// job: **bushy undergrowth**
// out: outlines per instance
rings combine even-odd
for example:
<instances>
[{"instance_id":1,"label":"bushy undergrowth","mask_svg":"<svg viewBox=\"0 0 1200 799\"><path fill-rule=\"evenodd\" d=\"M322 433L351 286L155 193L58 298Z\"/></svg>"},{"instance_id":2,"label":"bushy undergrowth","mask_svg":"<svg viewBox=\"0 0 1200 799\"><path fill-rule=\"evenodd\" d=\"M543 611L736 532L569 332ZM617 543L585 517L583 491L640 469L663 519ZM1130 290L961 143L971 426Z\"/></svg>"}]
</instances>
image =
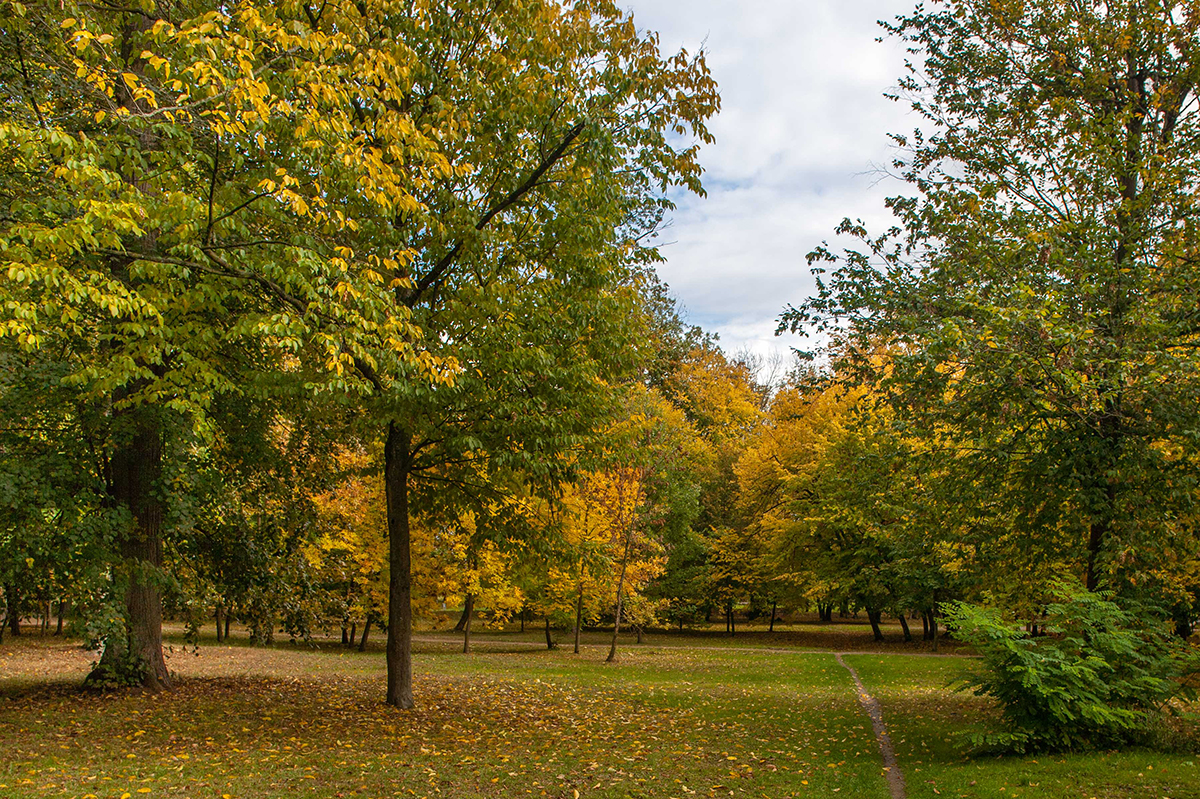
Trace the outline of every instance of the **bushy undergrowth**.
<instances>
[{"instance_id":1,"label":"bushy undergrowth","mask_svg":"<svg viewBox=\"0 0 1200 799\"><path fill-rule=\"evenodd\" d=\"M1157 718L1172 698L1195 696L1186 678L1195 671L1195 659L1185 643L1168 635L1166 628L1151 616L1122 607L1110 597L1066 586L1057 588L1058 600L1048 606L1045 617L1039 620L1043 634L1035 636L996 609L951 602L944 609L957 636L976 647L982 658L962 681L961 689L993 697L1001 704L1005 730L971 736L973 745L981 748L1022 753L1038 751L1075 750L1143 743Z\"/></svg>"}]
</instances>

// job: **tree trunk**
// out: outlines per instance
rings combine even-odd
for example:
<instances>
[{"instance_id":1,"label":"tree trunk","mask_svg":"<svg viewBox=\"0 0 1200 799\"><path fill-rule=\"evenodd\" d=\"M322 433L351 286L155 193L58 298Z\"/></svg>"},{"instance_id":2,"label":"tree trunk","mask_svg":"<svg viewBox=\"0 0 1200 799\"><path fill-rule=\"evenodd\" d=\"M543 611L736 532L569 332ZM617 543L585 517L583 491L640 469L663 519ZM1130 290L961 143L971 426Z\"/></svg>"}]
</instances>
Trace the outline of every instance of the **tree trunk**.
<instances>
[{"instance_id":1,"label":"tree trunk","mask_svg":"<svg viewBox=\"0 0 1200 799\"><path fill-rule=\"evenodd\" d=\"M897 615L903 630L903 638L905 642L911 642L912 638L908 623L904 613L902 612Z\"/></svg>"},{"instance_id":2,"label":"tree trunk","mask_svg":"<svg viewBox=\"0 0 1200 799\"><path fill-rule=\"evenodd\" d=\"M387 644L387 703L405 710L413 707L411 646L412 630L411 586L411 560L408 495L411 466L411 436L394 421L389 423L385 449L385 480L390 567L388 637Z\"/></svg>"},{"instance_id":3,"label":"tree trunk","mask_svg":"<svg viewBox=\"0 0 1200 799\"><path fill-rule=\"evenodd\" d=\"M731 602L728 610L729 618L729 630L731 638L736 636L736 624L733 605Z\"/></svg>"},{"instance_id":4,"label":"tree trunk","mask_svg":"<svg viewBox=\"0 0 1200 799\"><path fill-rule=\"evenodd\" d=\"M6 622L14 637L21 635L20 620L20 597L17 588L13 585L9 585L6 590L7 602L7 617Z\"/></svg>"},{"instance_id":5,"label":"tree trunk","mask_svg":"<svg viewBox=\"0 0 1200 799\"><path fill-rule=\"evenodd\" d=\"M473 596L468 594L463 616L465 623L462 629L463 637L463 653L466 654L470 652L471 616L470 612L473 602Z\"/></svg>"},{"instance_id":6,"label":"tree trunk","mask_svg":"<svg viewBox=\"0 0 1200 799\"><path fill-rule=\"evenodd\" d=\"M574 632L574 654L580 654L580 639L581 633L584 592L582 581L578 590L576 606L576 614Z\"/></svg>"},{"instance_id":7,"label":"tree trunk","mask_svg":"<svg viewBox=\"0 0 1200 799\"><path fill-rule=\"evenodd\" d=\"M118 443L109 462L110 495L115 504L127 508L133 518L122 543L122 554L127 574L124 635L106 639L103 656L92 674L99 680L137 681L147 690L158 691L170 687L171 681L163 656L161 625L162 604L158 581L162 563L162 529L164 509L158 495L162 469L162 424L152 409L138 408L118 413L116 421L127 425L123 431L118 426ZM123 399L121 390L115 399Z\"/></svg>"},{"instance_id":8,"label":"tree trunk","mask_svg":"<svg viewBox=\"0 0 1200 799\"><path fill-rule=\"evenodd\" d=\"M547 648L548 650L552 650L556 648L556 645L552 638L550 620L548 614L545 617L545 636Z\"/></svg>"},{"instance_id":9,"label":"tree trunk","mask_svg":"<svg viewBox=\"0 0 1200 799\"><path fill-rule=\"evenodd\" d=\"M921 618L923 626L923 640L930 640L931 637L929 621L929 612L924 610L921 614Z\"/></svg>"},{"instance_id":10,"label":"tree trunk","mask_svg":"<svg viewBox=\"0 0 1200 799\"><path fill-rule=\"evenodd\" d=\"M217 604L215 611L215 615L216 637L217 643L224 643L223 622L223 607L221 604Z\"/></svg>"},{"instance_id":11,"label":"tree trunk","mask_svg":"<svg viewBox=\"0 0 1200 799\"><path fill-rule=\"evenodd\" d=\"M349 646L348 627L348 618L343 618L341 628L341 644L344 646Z\"/></svg>"},{"instance_id":12,"label":"tree trunk","mask_svg":"<svg viewBox=\"0 0 1200 799\"><path fill-rule=\"evenodd\" d=\"M776 618L777 602L776 600L773 600L772 604L770 624L769 625L769 632L773 633L773 630Z\"/></svg>"},{"instance_id":13,"label":"tree trunk","mask_svg":"<svg viewBox=\"0 0 1200 799\"><path fill-rule=\"evenodd\" d=\"M357 621L351 623L348 638L348 647L354 648L357 637Z\"/></svg>"},{"instance_id":14,"label":"tree trunk","mask_svg":"<svg viewBox=\"0 0 1200 799\"><path fill-rule=\"evenodd\" d=\"M44 601L41 630L42 637L46 637L49 633L50 624L50 620L52 613L52 601L48 599Z\"/></svg>"},{"instance_id":15,"label":"tree trunk","mask_svg":"<svg viewBox=\"0 0 1200 799\"><path fill-rule=\"evenodd\" d=\"M867 614L872 629L875 643L884 641L884 637L881 631L880 627L881 611L871 609L867 607Z\"/></svg>"},{"instance_id":16,"label":"tree trunk","mask_svg":"<svg viewBox=\"0 0 1200 799\"><path fill-rule=\"evenodd\" d=\"M520 619L520 631L522 634L525 632L526 618L527 610L523 607L519 615Z\"/></svg>"},{"instance_id":17,"label":"tree trunk","mask_svg":"<svg viewBox=\"0 0 1200 799\"><path fill-rule=\"evenodd\" d=\"M230 633L231 616L227 607L224 611L224 639L228 641Z\"/></svg>"},{"instance_id":18,"label":"tree trunk","mask_svg":"<svg viewBox=\"0 0 1200 799\"><path fill-rule=\"evenodd\" d=\"M617 588L616 609L614 623L614 628L610 650L605 662L612 662L616 661L617 645L622 611L623 587L626 574L628 560L632 551L633 530L631 525L626 532L626 538Z\"/></svg>"},{"instance_id":19,"label":"tree trunk","mask_svg":"<svg viewBox=\"0 0 1200 799\"><path fill-rule=\"evenodd\" d=\"M359 642L358 651L365 652L368 640L368 636L370 631L373 619L371 615L368 615L364 625L362 635Z\"/></svg>"},{"instance_id":20,"label":"tree trunk","mask_svg":"<svg viewBox=\"0 0 1200 799\"><path fill-rule=\"evenodd\" d=\"M636 637L636 643L640 645L643 643L643 629L641 625L635 625Z\"/></svg>"},{"instance_id":21,"label":"tree trunk","mask_svg":"<svg viewBox=\"0 0 1200 799\"><path fill-rule=\"evenodd\" d=\"M939 650L939 643L938 622L935 613L931 609L930 614L930 619L931 639L933 643L933 651L936 652Z\"/></svg>"},{"instance_id":22,"label":"tree trunk","mask_svg":"<svg viewBox=\"0 0 1200 799\"><path fill-rule=\"evenodd\" d=\"M473 610L474 595L468 593L465 599L463 611L454 629L455 632L463 632L468 627L470 616Z\"/></svg>"}]
</instances>

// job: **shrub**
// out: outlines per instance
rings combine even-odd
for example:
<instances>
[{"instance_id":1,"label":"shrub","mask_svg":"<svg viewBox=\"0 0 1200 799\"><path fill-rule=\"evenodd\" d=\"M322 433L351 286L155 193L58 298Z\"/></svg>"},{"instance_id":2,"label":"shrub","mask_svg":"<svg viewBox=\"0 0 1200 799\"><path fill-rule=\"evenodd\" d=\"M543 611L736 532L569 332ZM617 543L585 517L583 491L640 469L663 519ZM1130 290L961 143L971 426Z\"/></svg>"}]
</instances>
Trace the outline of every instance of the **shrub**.
<instances>
[{"instance_id":1,"label":"shrub","mask_svg":"<svg viewBox=\"0 0 1200 799\"><path fill-rule=\"evenodd\" d=\"M982 658L962 681L961 689L995 698L1001 705L1006 729L1002 732L972 736L975 746L1019 752L1081 749L1124 745L1143 739L1154 718L1173 696L1192 693L1183 678L1188 669L1188 647L1168 637L1160 621L1122 607L1107 596L1061 585L1056 588L1057 601L1049 605L1042 623L1045 636L1030 636L1019 622L1006 619L999 610L956 602L943 606L948 620L961 639L975 646Z\"/></svg>"}]
</instances>

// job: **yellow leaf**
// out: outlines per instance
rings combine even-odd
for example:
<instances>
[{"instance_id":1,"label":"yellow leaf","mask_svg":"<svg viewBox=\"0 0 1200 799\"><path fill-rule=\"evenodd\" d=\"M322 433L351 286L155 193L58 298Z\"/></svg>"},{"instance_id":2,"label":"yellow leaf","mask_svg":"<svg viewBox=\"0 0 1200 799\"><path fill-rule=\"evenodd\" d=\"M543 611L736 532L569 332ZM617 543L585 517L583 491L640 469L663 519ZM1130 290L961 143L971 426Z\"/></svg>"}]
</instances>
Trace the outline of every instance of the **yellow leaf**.
<instances>
[{"instance_id":1,"label":"yellow leaf","mask_svg":"<svg viewBox=\"0 0 1200 799\"><path fill-rule=\"evenodd\" d=\"M76 23L76 19L72 17L67 17L61 24L61 28L65 29L74 26Z\"/></svg>"}]
</instances>

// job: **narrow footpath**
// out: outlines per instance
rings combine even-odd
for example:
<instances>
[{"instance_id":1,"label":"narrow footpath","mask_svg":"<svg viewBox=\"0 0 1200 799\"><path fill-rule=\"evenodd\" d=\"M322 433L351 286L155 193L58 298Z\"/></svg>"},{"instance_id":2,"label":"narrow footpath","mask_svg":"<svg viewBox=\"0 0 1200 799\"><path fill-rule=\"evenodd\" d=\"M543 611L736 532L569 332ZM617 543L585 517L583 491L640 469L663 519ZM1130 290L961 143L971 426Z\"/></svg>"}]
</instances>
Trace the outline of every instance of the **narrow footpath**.
<instances>
[{"instance_id":1,"label":"narrow footpath","mask_svg":"<svg viewBox=\"0 0 1200 799\"><path fill-rule=\"evenodd\" d=\"M892 799L906 799L906 787L903 775L897 763L894 749L884 723L880 703L867 692L856 670L844 661L841 653L835 653L836 661L850 673L856 685L860 702L872 722L873 730L881 752L884 770Z\"/></svg>"}]
</instances>

